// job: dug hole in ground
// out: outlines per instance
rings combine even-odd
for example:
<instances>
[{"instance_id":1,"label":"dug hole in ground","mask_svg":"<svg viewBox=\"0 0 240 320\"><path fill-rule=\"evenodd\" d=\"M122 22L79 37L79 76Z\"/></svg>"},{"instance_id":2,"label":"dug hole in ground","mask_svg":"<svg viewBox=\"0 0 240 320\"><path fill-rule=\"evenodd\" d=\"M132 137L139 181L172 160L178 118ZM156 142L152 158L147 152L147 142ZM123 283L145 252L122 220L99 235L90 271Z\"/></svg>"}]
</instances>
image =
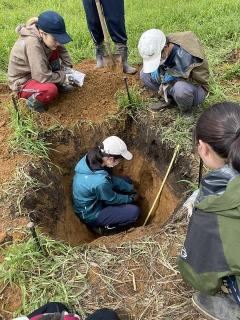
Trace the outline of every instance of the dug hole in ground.
<instances>
[{"instance_id":1,"label":"dug hole in ground","mask_svg":"<svg viewBox=\"0 0 240 320\"><path fill-rule=\"evenodd\" d=\"M166 121L164 114L156 115L144 109L134 116L134 121L128 114L127 109L120 109L116 100L116 93L120 90L124 90L124 74L106 69L94 70L94 61L85 61L75 67L86 74L85 85L73 92L59 97L57 101L50 105L47 113L37 115L37 121L42 130L42 135L47 143L52 144L48 159L41 159L17 153L11 154L8 143L12 132L9 128L9 113L5 108L0 128L3 134L1 159L3 172L0 176L4 185L9 187L10 193L5 193L1 205L1 223L2 244L6 246L12 242L25 241L24 229L30 220L34 221L40 231L54 239L63 241L73 246L89 243L89 248L104 255L101 248L105 248L112 254L121 257L123 263L110 264L106 267L101 265L96 255L93 262L95 267L87 272L89 288L96 295L77 302L88 311L93 310L97 299L99 305L116 308L121 304L126 313L133 319L171 319L200 319L190 305L190 291L181 280L177 271L176 262L186 230L187 221L186 215L180 207L184 199L185 186L179 181L182 179L191 180L197 177L193 157L179 153L151 217L146 227L142 226L157 194L172 157L174 150L172 146L162 142L161 136L154 125L157 116ZM140 197L138 204L141 210L141 216L135 227L127 232L107 237L100 237L92 233L75 215L72 207L71 188L75 165L86 152L109 135L119 135L126 143L134 156L132 161L124 161L116 167L115 174L130 177L139 193ZM13 285L2 290L3 300L2 312L6 320L22 303L21 294ZM107 269L111 271L112 277L128 270L131 278L116 286L117 294L107 294L113 290L111 286L101 282L101 276L96 282L96 265L98 273L107 275ZM34 181L23 190L20 182L14 186L17 172L28 177L28 181ZM129 258L129 252L134 246L139 250L140 245L145 255L141 254L133 260ZM128 81L130 86L138 87L138 76L129 76ZM3 109L9 102L9 94L3 91L1 98ZM16 298L11 304L13 292L18 293L19 302L16 307ZM147 95L139 89L144 100Z\"/></svg>"}]
</instances>

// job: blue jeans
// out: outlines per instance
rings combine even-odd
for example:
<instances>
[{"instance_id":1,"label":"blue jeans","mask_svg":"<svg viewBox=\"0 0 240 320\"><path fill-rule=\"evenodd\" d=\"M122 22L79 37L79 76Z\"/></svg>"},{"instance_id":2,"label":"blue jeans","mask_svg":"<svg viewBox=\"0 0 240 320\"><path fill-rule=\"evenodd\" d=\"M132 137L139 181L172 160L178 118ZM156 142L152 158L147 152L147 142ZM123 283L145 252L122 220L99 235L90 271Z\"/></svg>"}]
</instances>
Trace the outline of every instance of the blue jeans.
<instances>
[{"instance_id":1,"label":"blue jeans","mask_svg":"<svg viewBox=\"0 0 240 320\"><path fill-rule=\"evenodd\" d=\"M239 290L237 282L235 276L227 276L223 278L223 281L226 281L227 286L230 291L232 296L239 306L240 306L240 290Z\"/></svg>"},{"instance_id":2,"label":"blue jeans","mask_svg":"<svg viewBox=\"0 0 240 320\"><path fill-rule=\"evenodd\" d=\"M184 107L188 108L199 105L203 102L207 95L207 93L203 88L202 86L182 80L176 81L168 92L168 96L173 98L173 99L178 106L184 108ZM151 79L151 77L149 73L143 73L143 71L140 72L140 77L146 87L155 92L158 92L161 83L155 81Z\"/></svg>"}]
</instances>

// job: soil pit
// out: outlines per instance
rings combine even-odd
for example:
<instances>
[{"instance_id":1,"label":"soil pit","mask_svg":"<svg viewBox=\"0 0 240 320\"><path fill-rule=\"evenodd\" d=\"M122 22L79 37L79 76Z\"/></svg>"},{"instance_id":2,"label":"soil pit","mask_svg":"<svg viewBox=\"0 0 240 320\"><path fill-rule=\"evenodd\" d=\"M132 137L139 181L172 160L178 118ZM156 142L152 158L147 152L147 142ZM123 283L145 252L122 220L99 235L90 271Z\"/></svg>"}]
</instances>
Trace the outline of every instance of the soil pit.
<instances>
[{"instance_id":1,"label":"soil pit","mask_svg":"<svg viewBox=\"0 0 240 320\"><path fill-rule=\"evenodd\" d=\"M92 242L97 238L78 218L74 213L72 206L71 193L72 180L74 172L74 167L79 160L87 151L91 147L95 145L94 140L100 142L99 133L94 136L89 137L88 141L83 141L81 137L71 136L66 137L55 145L51 158L51 164L45 162L41 162L36 165L30 165L29 172L30 176L39 181L44 187L37 190L30 190L26 195L22 202L22 206L30 213L30 217L36 221L38 225L42 227L42 231L48 233L52 238L63 240L73 245ZM142 226L161 185L163 177L167 169L163 159L158 158L157 162L151 158L151 154L148 154L140 142L138 147L130 146L129 148L134 156L132 161L123 160L115 169L114 174L123 176L127 176L131 178L140 196L138 204L141 210L141 216L135 227ZM160 228L168 219L173 213L179 202L179 198L177 195L176 185L172 187L171 183L166 183L155 211L149 220L149 224L154 224ZM128 232L127 239L133 240L136 235L136 228ZM174 172L172 172L172 178L168 181L175 181Z\"/></svg>"}]
</instances>

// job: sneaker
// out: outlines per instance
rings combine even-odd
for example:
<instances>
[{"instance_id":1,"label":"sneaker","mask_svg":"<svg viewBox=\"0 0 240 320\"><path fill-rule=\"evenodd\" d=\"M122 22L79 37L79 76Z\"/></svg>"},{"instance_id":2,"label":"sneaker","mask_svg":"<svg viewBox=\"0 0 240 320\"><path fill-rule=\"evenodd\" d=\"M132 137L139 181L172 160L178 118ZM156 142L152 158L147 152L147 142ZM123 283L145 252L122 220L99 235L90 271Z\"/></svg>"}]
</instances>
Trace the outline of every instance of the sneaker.
<instances>
[{"instance_id":1,"label":"sneaker","mask_svg":"<svg viewBox=\"0 0 240 320\"><path fill-rule=\"evenodd\" d=\"M170 103L165 101L166 100L162 99L157 102L149 104L149 108L153 111L159 111L163 109L168 108L170 107Z\"/></svg>"},{"instance_id":2,"label":"sneaker","mask_svg":"<svg viewBox=\"0 0 240 320\"><path fill-rule=\"evenodd\" d=\"M73 85L65 83L62 83L64 84L58 86L59 92L64 93L70 92L74 90L74 89Z\"/></svg>"},{"instance_id":3,"label":"sneaker","mask_svg":"<svg viewBox=\"0 0 240 320\"><path fill-rule=\"evenodd\" d=\"M45 112L44 104L39 101L32 96L30 97L26 100L26 105L31 111L35 111L41 113Z\"/></svg>"},{"instance_id":4,"label":"sneaker","mask_svg":"<svg viewBox=\"0 0 240 320\"><path fill-rule=\"evenodd\" d=\"M219 320L240 320L240 306L226 295L222 294L223 295L217 294L213 296L202 293L195 293L192 298L192 302L194 307L203 315L208 319Z\"/></svg>"}]
</instances>

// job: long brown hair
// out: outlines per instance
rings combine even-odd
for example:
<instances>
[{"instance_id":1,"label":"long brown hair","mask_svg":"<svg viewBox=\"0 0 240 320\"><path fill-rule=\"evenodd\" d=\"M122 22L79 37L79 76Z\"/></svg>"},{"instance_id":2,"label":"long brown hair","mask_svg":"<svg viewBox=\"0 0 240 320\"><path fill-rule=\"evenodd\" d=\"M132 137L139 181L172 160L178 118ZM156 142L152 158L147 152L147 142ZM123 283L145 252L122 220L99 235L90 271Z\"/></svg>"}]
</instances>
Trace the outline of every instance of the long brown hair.
<instances>
[{"instance_id":1,"label":"long brown hair","mask_svg":"<svg viewBox=\"0 0 240 320\"><path fill-rule=\"evenodd\" d=\"M240 105L236 103L230 102L224 102L213 105L203 112L199 118L196 125L195 132L195 138L197 143L200 140L210 145L215 152L221 157L225 159L233 168L240 172Z\"/></svg>"}]
</instances>

